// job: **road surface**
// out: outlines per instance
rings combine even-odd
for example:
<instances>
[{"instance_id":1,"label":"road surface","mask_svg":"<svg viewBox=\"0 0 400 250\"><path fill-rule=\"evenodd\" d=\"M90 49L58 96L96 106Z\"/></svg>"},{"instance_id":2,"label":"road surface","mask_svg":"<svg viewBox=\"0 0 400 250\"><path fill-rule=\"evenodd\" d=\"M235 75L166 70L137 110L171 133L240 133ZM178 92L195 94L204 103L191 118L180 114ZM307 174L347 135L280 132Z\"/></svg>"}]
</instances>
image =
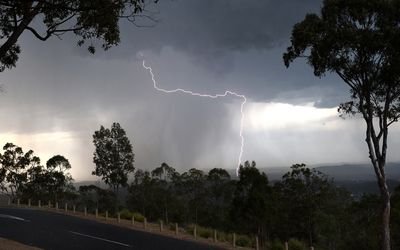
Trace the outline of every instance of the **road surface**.
<instances>
[{"instance_id":1,"label":"road surface","mask_svg":"<svg viewBox=\"0 0 400 250\"><path fill-rule=\"evenodd\" d=\"M140 250L150 250L154 249L167 250L182 250L187 249L193 250L218 249L218 248L193 242L185 241L121 227L101 223L72 216L38 210L23 208L0 208L0 237L10 239L28 245L46 249L68 250L75 249L116 249L127 250L131 249Z\"/></svg>"}]
</instances>

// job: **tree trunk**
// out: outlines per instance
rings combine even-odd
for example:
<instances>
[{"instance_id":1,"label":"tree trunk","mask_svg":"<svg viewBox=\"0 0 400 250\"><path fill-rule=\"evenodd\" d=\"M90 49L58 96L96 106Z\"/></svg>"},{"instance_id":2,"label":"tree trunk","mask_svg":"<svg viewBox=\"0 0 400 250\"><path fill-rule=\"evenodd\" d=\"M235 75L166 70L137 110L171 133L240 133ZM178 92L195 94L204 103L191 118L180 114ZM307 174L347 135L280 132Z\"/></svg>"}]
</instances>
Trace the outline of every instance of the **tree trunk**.
<instances>
[{"instance_id":1,"label":"tree trunk","mask_svg":"<svg viewBox=\"0 0 400 250\"><path fill-rule=\"evenodd\" d=\"M372 118L372 111L368 115L364 114L364 117L367 123L366 137L366 141L368 146L370 158L376 175L380 192L381 200L381 225L380 236L381 250L391 250L390 223L390 194L389 190L387 186L385 170L387 143L388 130L386 121L382 131L383 133L382 148L380 148L380 138L376 135Z\"/></svg>"},{"instance_id":2,"label":"tree trunk","mask_svg":"<svg viewBox=\"0 0 400 250\"><path fill-rule=\"evenodd\" d=\"M381 216L382 221L381 228L381 249L386 250L390 250L391 248L391 243L390 245L391 240L390 233L390 212L391 208L390 201L390 194L385 181L384 185L380 188L381 192L382 204L382 212Z\"/></svg>"}]
</instances>

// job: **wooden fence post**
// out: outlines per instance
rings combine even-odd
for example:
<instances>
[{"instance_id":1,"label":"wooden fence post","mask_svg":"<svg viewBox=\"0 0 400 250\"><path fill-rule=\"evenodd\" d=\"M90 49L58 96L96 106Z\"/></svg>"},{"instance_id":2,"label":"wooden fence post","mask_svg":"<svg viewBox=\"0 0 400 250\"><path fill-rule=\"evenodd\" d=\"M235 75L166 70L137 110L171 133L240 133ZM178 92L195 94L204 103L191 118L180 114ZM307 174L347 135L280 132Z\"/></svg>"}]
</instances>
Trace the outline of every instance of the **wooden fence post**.
<instances>
[{"instance_id":1,"label":"wooden fence post","mask_svg":"<svg viewBox=\"0 0 400 250\"><path fill-rule=\"evenodd\" d=\"M255 238L255 241L256 244L255 249L258 250L259 250L259 240L257 235Z\"/></svg>"},{"instance_id":2,"label":"wooden fence post","mask_svg":"<svg viewBox=\"0 0 400 250\"><path fill-rule=\"evenodd\" d=\"M175 235L178 236L179 228L178 227L178 223L175 223Z\"/></svg>"},{"instance_id":3,"label":"wooden fence post","mask_svg":"<svg viewBox=\"0 0 400 250\"><path fill-rule=\"evenodd\" d=\"M31 199L28 199L28 207L31 207Z\"/></svg>"},{"instance_id":4,"label":"wooden fence post","mask_svg":"<svg viewBox=\"0 0 400 250\"><path fill-rule=\"evenodd\" d=\"M105 219L107 222L108 218L108 211L106 211L105 214Z\"/></svg>"},{"instance_id":5,"label":"wooden fence post","mask_svg":"<svg viewBox=\"0 0 400 250\"><path fill-rule=\"evenodd\" d=\"M214 228L214 242L217 242L217 232Z\"/></svg>"},{"instance_id":6,"label":"wooden fence post","mask_svg":"<svg viewBox=\"0 0 400 250\"><path fill-rule=\"evenodd\" d=\"M85 205L84 210L84 215L87 216L87 207Z\"/></svg>"},{"instance_id":7,"label":"wooden fence post","mask_svg":"<svg viewBox=\"0 0 400 250\"><path fill-rule=\"evenodd\" d=\"M143 220L143 226L145 230L147 227L147 220L145 217Z\"/></svg>"},{"instance_id":8,"label":"wooden fence post","mask_svg":"<svg viewBox=\"0 0 400 250\"><path fill-rule=\"evenodd\" d=\"M197 225L194 225L194 228L193 233L195 240L197 237Z\"/></svg>"},{"instance_id":9,"label":"wooden fence post","mask_svg":"<svg viewBox=\"0 0 400 250\"><path fill-rule=\"evenodd\" d=\"M41 200L38 200L38 207L41 208Z\"/></svg>"},{"instance_id":10,"label":"wooden fence post","mask_svg":"<svg viewBox=\"0 0 400 250\"><path fill-rule=\"evenodd\" d=\"M288 242L285 242L285 250L289 250Z\"/></svg>"},{"instance_id":11,"label":"wooden fence post","mask_svg":"<svg viewBox=\"0 0 400 250\"><path fill-rule=\"evenodd\" d=\"M134 215L132 215L131 221L131 225L134 226L135 222Z\"/></svg>"},{"instance_id":12,"label":"wooden fence post","mask_svg":"<svg viewBox=\"0 0 400 250\"><path fill-rule=\"evenodd\" d=\"M120 223L121 221L120 216L120 212L118 212L117 215L117 222Z\"/></svg>"},{"instance_id":13,"label":"wooden fence post","mask_svg":"<svg viewBox=\"0 0 400 250\"><path fill-rule=\"evenodd\" d=\"M65 212L68 212L68 205L69 204L65 203L65 210L64 208Z\"/></svg>"},{"instance_id":14,"label":"wooden fence post","mask_svg":"<svg viewBox=\"0 0 400 250\"><path fill-rule=\"evenodd\" d=\"M237 234L233 233L233 239L232 244L233 248L236 248L236 235Z\"/></svg>"},{"instance_id":15,"label":"wooden fence post","mask_svg":"<svg viewBox=\"0 0 400 250\"><path fill-rule=\"evenodd\" d=\"M164 221L160 220L160 230L162 233L163 229L163 222Z\"/></svg>"},{"instance_id":16,"label":"wooden fence post","mask_svg":"<svg viewBox=\"0 0 400 250\"><path fill-rule=\"evenodd\" d=\"M76 213L76 205L73 205L73 213Z\"/></svg>"},{"instance_id":17,"label":"wooden fence post","mask_svg":"<svg viewBox=\"0 0 400 250\"><path fill-rule=\"evenodd\" d=\"M56 209L58 212L58 202L54 203L56 204Z\"/></svg>"},{"instance_id":18,"label":"wooden fence post","mask_svg":"<svg viewBox=\"0 0 400 250\"><path fill-rule=\"evenodd\" d=\"M98 218L98 208L96 208L95 211L95 218Z\"/></svg>"}]
</instances>

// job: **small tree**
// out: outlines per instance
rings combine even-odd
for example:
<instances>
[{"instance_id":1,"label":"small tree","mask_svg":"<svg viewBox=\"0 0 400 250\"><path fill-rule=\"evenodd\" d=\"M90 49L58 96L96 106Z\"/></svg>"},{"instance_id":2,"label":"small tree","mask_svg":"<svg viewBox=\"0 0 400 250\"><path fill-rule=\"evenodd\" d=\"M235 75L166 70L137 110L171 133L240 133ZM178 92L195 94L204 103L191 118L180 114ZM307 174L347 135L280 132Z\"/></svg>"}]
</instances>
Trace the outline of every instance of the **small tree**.
<instances>
[{"instance_id":1,"label":"small tree","mask_svg":"<svg viewBox=\"0 0 400 250\"><path fill-rule=\"evenodd\" d=\"M390 198L385 169L389 126L399 120L400 112L400 1L368 0L325 0L322 10L320 15L308 14L303 21L294 26L291 39L292 44L284 55L284 61L287 67L295 59L301 57L307 58L307 62L314 68L314 74L319 77L323 76L327 71L335 73L350 87L351 95L351 100L340 105L339 110L346 114L361 114L366 124L366 142L368 146L369 156L377 178L382 203L381 222L381 250L390 250Z\"/></svg>"},{"instance_id":2,"label":"small tree","mask_svg":"<svg viewBox=\"0 0 400 250\"><path fill-rule=\"evenodd\" d=\"M46 170L43 174L43 180L46 182L41 184L47 187L49 196L49 198L54 199L55 202L59 201L59 200L64 194L68 189L71 189L71 184L73 180L71 175L67 172L71 167L69 161L63 156L59 155L55 155L47 161L46 166Z\"/></svg>"},{"instance_id":3,"label":"small tree","mask_svg":"<svg viewBox=\"0 0 400 250\"><path fill-rule=\"evenodd\" d=\"M95 148L94 156L93 160L96 166L92 174L101 177L105 182L108 185L118 194L119 187L127 185L128 178L128 174L134 172L134 155L132 151L132 146L125 132L122 128L119 123L113 123L111 129L107 129L102 126L101 125L100 130L94 132L93 141Z\"/></svg>"}]
</instances>

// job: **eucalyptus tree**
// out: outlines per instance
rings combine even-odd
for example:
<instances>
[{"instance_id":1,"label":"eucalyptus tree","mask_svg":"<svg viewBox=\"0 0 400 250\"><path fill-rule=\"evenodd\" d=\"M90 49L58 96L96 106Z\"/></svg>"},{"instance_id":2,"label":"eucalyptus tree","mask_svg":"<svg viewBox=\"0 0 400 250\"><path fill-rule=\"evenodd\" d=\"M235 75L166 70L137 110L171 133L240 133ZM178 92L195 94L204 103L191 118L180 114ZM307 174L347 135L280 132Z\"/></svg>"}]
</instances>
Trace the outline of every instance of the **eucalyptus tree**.
<instances>
[{"instance_id":1,"label":"eucalyptus tree","mask_svg":"<svg viewBox=\"0 0 400 250\"><path fill-rule=\"evenodd\" d=\"M400 114L400 0L325 0L320 14L307 14L304 20L294 26L291 38L291 45L283 57L287 67L297 58L306 58L307 62L313 69L316 76L321 77L328 73L333 73L339 76L350 89L350 100L339 105L339 111L343 114L355 115L360 114L366 125L365 138L368 147L369 157L376 175L379 188L382 206L381 215L381 249L386 250L390 249L390 193L388 188L385 167L387 155L389 127L399 120Z\"/></svg>"}]
</instances>

